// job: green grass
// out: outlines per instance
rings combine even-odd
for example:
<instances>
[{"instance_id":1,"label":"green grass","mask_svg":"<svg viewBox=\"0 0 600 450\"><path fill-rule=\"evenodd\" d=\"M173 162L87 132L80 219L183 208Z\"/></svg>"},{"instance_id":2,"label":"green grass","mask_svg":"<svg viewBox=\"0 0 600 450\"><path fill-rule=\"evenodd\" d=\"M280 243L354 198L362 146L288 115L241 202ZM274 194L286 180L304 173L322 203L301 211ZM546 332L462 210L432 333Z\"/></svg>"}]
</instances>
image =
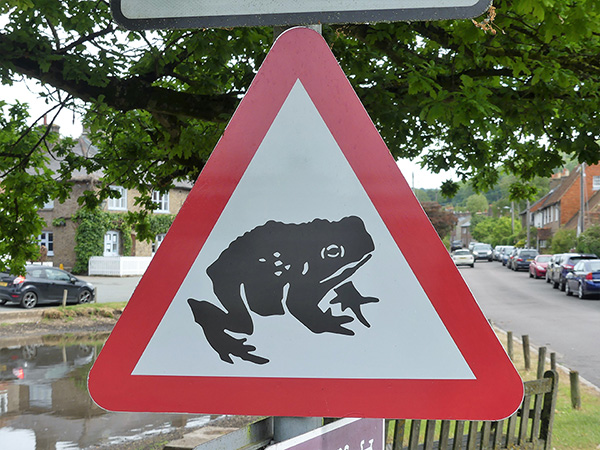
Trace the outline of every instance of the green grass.
<instances>
[{"instance_id":1,"label":"green grass","mask_svg":"<svg viewBox=\"0 0 600 450\"><path fill-rule=\"evenodd\" d=\"M581 404L581 409L572 409L571 402L569 374L559 368L559 386L555 411L552 438L552 449L557 450L600 450L600 392L586 385L580 384ZM532 380L537 378L537 352L532 349L531 354L531 369L525 371L522 346L514 341L514 350L513 361L523 380ZM408 438L410 422L407 420L404 445L408 445ZM423 442L425 426L422 422L420 432L420 442ZM499 337L503 344L506 345L506 335L500 332ZM390 432L394 422L390 422L387 436L392 437ZM544 369L549 369L549 362L547 361ZM439 433L439 422L437 426Z\"/></svg>"},{"instance_id":2,"label":"green grass","mask_svg":"<svg viewBox=\"0 0 600 450\"><path fill-rule=\"evenodd\" d=\"M581 410L572 409L571 400L569 374L559 368L559 387L556 404L552 437L552 447L556 450L595 450L600 449L600 394L597 390L582 384L580 385L581 403ZM531 354L531 370L525 371L522 345L514 341L514 348L513 363L525 381L537 378L537 353L533 348ZM499 337L504 345L506 344L506 335L499 333ZM550 364L546 361L546 371Z\"/></svg>"},{"instance_id":3,"label":"green grass","mask_svg":"<svg viewBox=\"0 0 600 450\"><path fill-rule=\"evenodd\" d=\"M126 302L114 302L110 303L96 303L75 305L71 305L63 307L62 306L55 308L45 310L43 314L43 320L51 320L62 319L71 320L76 317L105 317L114 318L119 316L126 304Z\"/></svg>"},{"instance_id":4,"label":"green grass","mask_svg":"<svg viewBox=\"0 0 600 450\"><path fill-rule=\"evenodd\" d=\"M555 414L552 444L556 450L594 450L600 448L600 394L596 391L589 387L581 385L581 409L577 410L572 408L571 403L569 378L567 374L559 373L559 389Z\"/></svg>"}]
</instances>

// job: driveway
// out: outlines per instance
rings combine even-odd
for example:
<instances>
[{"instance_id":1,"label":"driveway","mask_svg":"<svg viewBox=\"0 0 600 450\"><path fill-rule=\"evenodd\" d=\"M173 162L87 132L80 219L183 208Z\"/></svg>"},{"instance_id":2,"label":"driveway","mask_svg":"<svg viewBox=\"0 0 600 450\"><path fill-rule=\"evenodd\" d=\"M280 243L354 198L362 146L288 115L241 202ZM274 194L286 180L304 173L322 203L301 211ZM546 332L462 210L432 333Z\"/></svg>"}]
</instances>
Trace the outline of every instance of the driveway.
<instances>
[{"instance_id":1,"label":"driveway","mask_svg":"<svg viewBox=\"0 0 600 450\"><path fill-rule=\"evenodd\" d=\"M97 289L97 303L118 302L127 302L131 297L141 278L141 276L131 277L112 277L90 276L81 276L80 278L93 284Z\"/></svg>"}]
</instances>

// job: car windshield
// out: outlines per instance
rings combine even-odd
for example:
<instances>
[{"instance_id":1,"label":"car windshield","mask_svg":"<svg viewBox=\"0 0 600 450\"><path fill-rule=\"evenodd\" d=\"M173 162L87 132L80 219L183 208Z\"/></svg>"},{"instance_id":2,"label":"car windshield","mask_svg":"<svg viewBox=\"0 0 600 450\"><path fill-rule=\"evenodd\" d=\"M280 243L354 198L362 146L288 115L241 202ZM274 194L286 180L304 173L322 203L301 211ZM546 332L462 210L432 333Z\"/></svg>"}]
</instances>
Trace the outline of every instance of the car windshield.
<instances>
[{"instance_id":1,"label":"car windshield","mask_svg":"<svg viewBox=\"0 0 600 450\"><path fill-rule=\"evenodd\" d=\"M600 272L600 260L593 260L595 261L590 261L585 264L586 271L587 270L591 272Z\"/></svg>"},{"instance_id":2,"label":"car windshield","mask_svg":"<svg viewBox=\"0 0 600 450\"><path fill-rule=\"evenodd\" d=\"M477 251L478 250L491 250L491 246L487 244L476 244L473 249Z\"/></svg>"},{"instance_id":3,"label":"car windshield","mask_svg":"<svg viewBox=\"0 0 600 450\"><path fill-rule=\"evenodd\" d=\"M596 259L594 258L596 257L577 256L579 257L573 257L569 258L564 262L567 264L575 265L578 262L582 260Z\"/></svg>"},{"instance_id":4,"label":"car windshield","mask_svg":"<svg viewBox=\"0 0 600 450\"><path fill-rule=\"evenodd\" d=\"M550 261L551 257L552 256L546 255L542 255L544 256L539 256L537 259L538 262L542 263L546 263Z\"/></svg>"}]
</instances>

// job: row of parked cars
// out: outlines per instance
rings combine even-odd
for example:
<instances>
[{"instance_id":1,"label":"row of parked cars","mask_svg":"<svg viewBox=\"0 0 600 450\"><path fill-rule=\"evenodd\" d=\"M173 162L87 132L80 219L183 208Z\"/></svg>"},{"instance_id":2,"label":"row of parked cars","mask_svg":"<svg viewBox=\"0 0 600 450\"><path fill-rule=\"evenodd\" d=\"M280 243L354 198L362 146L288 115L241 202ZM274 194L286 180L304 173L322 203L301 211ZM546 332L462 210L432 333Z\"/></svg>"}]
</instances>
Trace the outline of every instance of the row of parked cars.
<instances>
[{"instance_id":1,"label":"row of parked cars","mask_svg":"<svg viewBox=\"0 0 600 450\"><path fill-rule=\"evenodd\" d=\"M489 244L481 243L472 243L468 247L455 250L451 253L452 258L457 266L466 265L473 267L477 260L499 261L504 266L514 271L527 270L530 278L538 279L542 278L554 288L565 292L567 296L576 295L580 298L600 295L600 258L594 254L571 253L547 254L540 254L536 249L524 248L517 248L513 246L497 246L493 249Z\"/></svg>"},{"instance_id":2,"label":"row of parked cars","mask_svg":"<svg viewBox=\"0 0 600 450\"><path fill-rule=\"evenodd\" d=\"M493 250L490 244L482 243L471 243L468 249L464 248L458 248L452 251L451 256L457 266L466 265L473 267L477 260L484 260L493 261Z\"/></svg>"},{"instance_id":3,"label":"row of parked cars","mask_svg":"<svg viewBox=\"0 0 600 450\"><path fill-rule=\"evenodd\" d=\"M510 246L497 246L494 250L494 259L499 261L508 268L514 270L528 270L530 278L542 278L554 288L565 292L566 296L576 295L580 298L600 295L600 258L595 254L576 253L540 254L534 249L521 249Z\"/></svg>"}]
</instances>

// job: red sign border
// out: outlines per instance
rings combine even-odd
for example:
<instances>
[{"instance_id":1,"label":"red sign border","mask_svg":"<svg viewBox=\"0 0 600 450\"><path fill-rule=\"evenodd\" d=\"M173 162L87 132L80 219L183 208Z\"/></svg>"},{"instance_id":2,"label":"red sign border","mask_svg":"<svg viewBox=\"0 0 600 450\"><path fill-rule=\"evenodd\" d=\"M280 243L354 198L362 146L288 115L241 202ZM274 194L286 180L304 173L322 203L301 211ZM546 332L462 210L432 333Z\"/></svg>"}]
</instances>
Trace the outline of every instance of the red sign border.
<instances>
[{"instance_id":1,"label":"red sign border","mask_svg":"<svg viewBox=\"0 0 600 450\"><path fill-rule=\"evenodd\" d=\"M122 411L175 412L250 415L492 420L508 417L518 408L523 396L522 381L401 173L385 144L323 38L308 28L294 28L282 34L272 48L220 140L90 372L88 384L93 399L104 409ZM302 83L391 234L475 376L475 380L367 379L320 379L163 376L135 376L131 374L217 220L297 79ZM393 358L392 348L382 343L378 351L386 351ZM423 258L423 254L440 256Z\"/></svg>"}]
</instances>

